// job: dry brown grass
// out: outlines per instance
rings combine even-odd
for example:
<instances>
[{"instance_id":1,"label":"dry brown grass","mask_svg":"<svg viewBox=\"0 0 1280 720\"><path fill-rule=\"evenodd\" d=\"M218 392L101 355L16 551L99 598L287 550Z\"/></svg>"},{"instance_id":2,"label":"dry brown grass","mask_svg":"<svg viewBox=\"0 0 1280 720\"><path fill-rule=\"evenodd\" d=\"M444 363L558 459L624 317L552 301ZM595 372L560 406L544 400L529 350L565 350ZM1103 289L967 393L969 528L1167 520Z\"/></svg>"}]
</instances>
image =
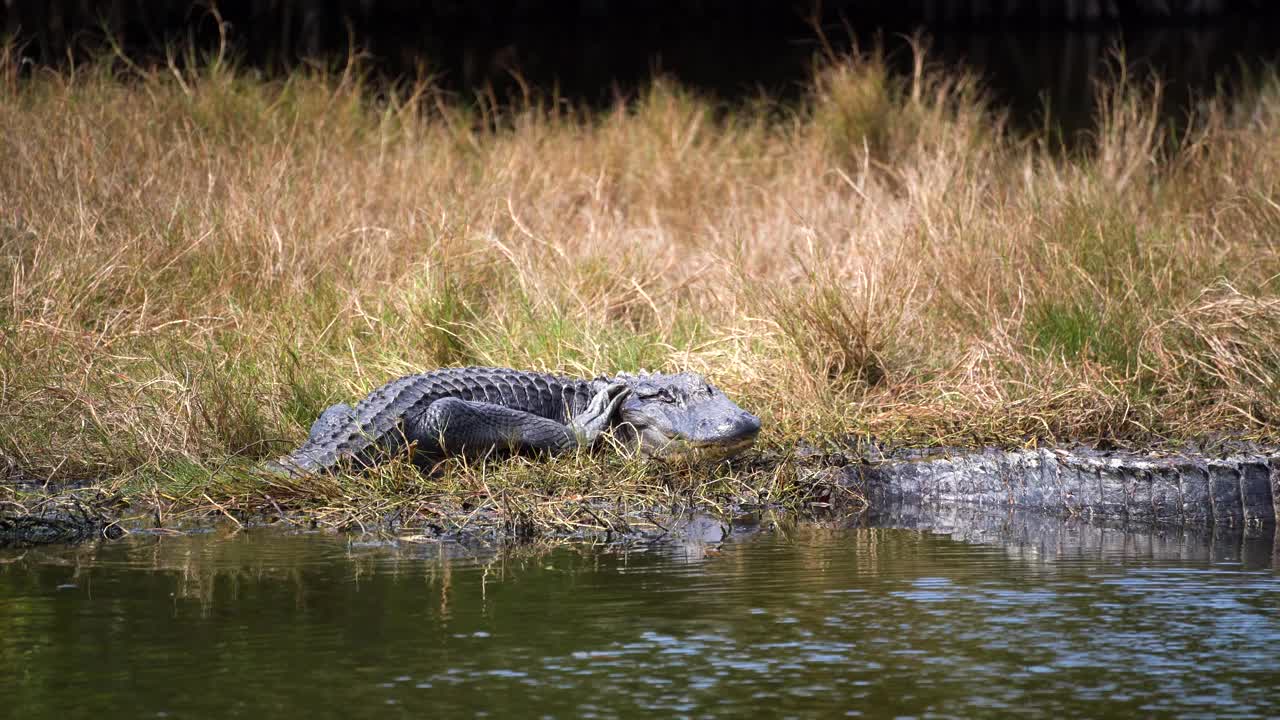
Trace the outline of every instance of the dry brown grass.
<instances>
[{"instance_id":1,"label":"dry brown grass","mask_svg":"<svg viewBox=\"0 0 1280 720\"><path fill-rule=\"evenodd\" d=\"M920 69L913 78L895 79L875 56L826 65L804 106L722 109L665 81L610 112L594 115L533 102L518 110L472 110L423 86L392 100L376 99L356 74L297 74L271 82L216 62L192 71L130 69L111 62L21 79L10 58L0 64L0 448L11 466L41 478L114 477L138 491L211 494L219 471L286 450L325 404L355 398L393 376L443 365L486 364L589 374L647 367L700 370L766 421L762 445L785 446L804 436L871 435L902 443L1152 442L1227 432L1276 440L1280 414L1280 86L1273 81L1248 99L1210 104L1184 138L1174 138L1158 123L1150 90L1121 80L1109 89L1092 147L1064 156L1039 137L1010 133L969 79ZM368 495L460 484L481 493L477 470L453 470L434 480L372 481ZM613 460L577 459L544 477L651 478ZM539 474L518 463L483 470L527 483ZM346 478L315 497L366 492Z\"/></svg>"}]
</instances>

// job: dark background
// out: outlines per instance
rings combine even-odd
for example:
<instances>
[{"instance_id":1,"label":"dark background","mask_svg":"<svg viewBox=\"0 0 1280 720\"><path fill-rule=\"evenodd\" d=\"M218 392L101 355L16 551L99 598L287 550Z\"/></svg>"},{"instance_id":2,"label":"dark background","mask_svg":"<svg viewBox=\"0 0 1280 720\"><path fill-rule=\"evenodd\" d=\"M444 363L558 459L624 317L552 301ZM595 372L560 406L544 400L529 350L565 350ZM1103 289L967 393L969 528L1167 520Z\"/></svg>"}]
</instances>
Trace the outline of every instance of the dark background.
<instances>
[{"instance_id":1,"label":"dark background","mask_svg":"<svg viewBox=\"0 0 1280 720\"><path fill-rule=\"evenodd\" d=\"M1122 46L1132 68L1161 75L1168 87L1166 109L1175 115L1208 93L1239 90L1253 74L1280 58L1280 2L1257 0L905 0L899 2L720 0L553 0L549 1L249 0L216 4L170 0L0 0L0 26L19 39L29 69L61 65L101 50L107 32L137 61L163 60L167 48L191 45L211 51L222 41L216 16L222 18L227 45L244 64L272 73L293 67L302 61L339 64L357 47L375 76L391 79L430 71L440 85L466 98L491 87L501 99L523 85L560 95L576 102L599 106L631 93L658 72L729 103L765 92L784 99L799 95L825 45L837 51L883 45L898 68L909 68L908 35L926 38L932 62L975 69L998 101L1011 107L1016 122L1036 125L1047 103L1055 122L1069 132L1089 127L1096 80L1108 72L1113 49Z\"/></svg>"}]
</instances>

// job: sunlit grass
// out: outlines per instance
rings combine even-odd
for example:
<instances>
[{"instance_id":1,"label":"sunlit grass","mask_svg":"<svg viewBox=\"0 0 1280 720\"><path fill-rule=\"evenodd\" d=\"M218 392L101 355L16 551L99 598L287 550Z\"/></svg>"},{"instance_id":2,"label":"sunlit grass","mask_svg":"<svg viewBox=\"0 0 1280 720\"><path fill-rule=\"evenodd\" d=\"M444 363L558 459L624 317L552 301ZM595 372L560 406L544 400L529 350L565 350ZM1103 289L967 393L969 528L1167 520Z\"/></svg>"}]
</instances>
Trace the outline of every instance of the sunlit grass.
<instances>
[{"instance_id":1,"label":"sunlit grass","mask_svg":"<svg viewBox=\"0 0 1280 720\"><path fill-rule=\"evenodd\" d=\"M225 503L252 496L336 508L429 497L570 498L607 487L615 500L658 486L713 502L731 486L781 497L758 471L726 470L714 490L695 475L597 455L532 465L521 460L448 466L427 479L406 467L270 489L244 472L258 459L288 451L327 404L352 400L397 375L448 365L483 364L591 375L643 368L701 371L766 422L761 446L780 451L800 440L870 435L894 443L1017 445L1074 441L1152 443L1226 433L1275 440L1280 413L1280 89L1274 79L1246 98L1209 102L1181 137L1160 126L1152 89L1121 79L1107 89L1093 142L1077 153L1056 152L1047 138L1010 133L970 78L920 68L912 77L895 77L875 55L825 63L803 105L785 110L766 102L726 109L664 80L609 112L590 114L536 99L517 107L459 103L423 84L399 94L371 91L358 74L305 71L268 81L223 62L142 71L109 61L20 78L10 52L0 69L0 450L12 471L57 480L97 477L134 493Z\"/></svg>"}]
</instances>

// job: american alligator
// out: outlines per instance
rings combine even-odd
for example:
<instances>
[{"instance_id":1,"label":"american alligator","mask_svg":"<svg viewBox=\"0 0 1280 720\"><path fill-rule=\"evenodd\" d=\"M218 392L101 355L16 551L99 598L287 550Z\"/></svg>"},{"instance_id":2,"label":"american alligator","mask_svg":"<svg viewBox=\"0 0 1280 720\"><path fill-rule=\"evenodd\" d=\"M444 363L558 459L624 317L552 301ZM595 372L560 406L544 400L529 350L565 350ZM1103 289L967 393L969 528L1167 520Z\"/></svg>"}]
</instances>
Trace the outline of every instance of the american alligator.
<instances>
[{"instance_id":1,"label":"american alligator","mask_svg":"<svg viewBox=\"0 0 1280 720\"><path fill-rule=\"evenodd\" d=\"M760 419L742 409L697 373L626 373L587 380L553 374L484 367L444 369L402 377L377 388L356 405L336 404L324 411L312 425L309 437L296 451L267 464L266 469L296 476L331 470L346 462L362 467L410 446L417 462L454 454L480 455L492 452L553 453L594 445L607 434L651 457L723 457L749 447L760 430Z\"/></svg>"},{"instance_id":2,"label":"american alligator","mask_svg":"<svg viewBox=\"0 0 1280 720\"><path fill-rule=\"evenodd\" d=\"M1049 514L1101 522L1176 524L1237 528L1270 525L1280 519L1280 449L1242 448L1216 456L1198 452L1170 453L1102 452L1084 448L1026 450L936 451L857 461L839 460L838 483L855 488L877 507L905 501L940 507L968 506L1003 511L1013 508L1025 508Z\"/></svg>"}]
</instances>

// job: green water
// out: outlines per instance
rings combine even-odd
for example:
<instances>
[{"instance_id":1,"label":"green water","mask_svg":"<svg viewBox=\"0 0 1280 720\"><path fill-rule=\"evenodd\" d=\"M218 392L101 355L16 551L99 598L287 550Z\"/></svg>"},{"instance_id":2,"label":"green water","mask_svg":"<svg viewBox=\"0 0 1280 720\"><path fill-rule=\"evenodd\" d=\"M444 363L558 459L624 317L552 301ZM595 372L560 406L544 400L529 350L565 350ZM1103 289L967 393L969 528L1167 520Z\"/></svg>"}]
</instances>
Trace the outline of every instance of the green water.
<instances>
[{"instance_id":1,"label":"green water","mask_svg":"<svg viewBox=\"0 0 1280 720\"><path fill-rule=\"evenodd\" d=\"M1045 523L951 528L949 532L875 527L854 520L822 525L795 524L770 532L694 528L694 540L636 547L521 548L499 552L412 542L362 542L341 536L258 531L178 537L137 535L109 544L0 551L0 716L19 718L122 717L896 717L1265 717L1280 709L1280 581L1272 536L1205 536L1178 531L1151 535Z\"/></svg>"}]
</instances>

